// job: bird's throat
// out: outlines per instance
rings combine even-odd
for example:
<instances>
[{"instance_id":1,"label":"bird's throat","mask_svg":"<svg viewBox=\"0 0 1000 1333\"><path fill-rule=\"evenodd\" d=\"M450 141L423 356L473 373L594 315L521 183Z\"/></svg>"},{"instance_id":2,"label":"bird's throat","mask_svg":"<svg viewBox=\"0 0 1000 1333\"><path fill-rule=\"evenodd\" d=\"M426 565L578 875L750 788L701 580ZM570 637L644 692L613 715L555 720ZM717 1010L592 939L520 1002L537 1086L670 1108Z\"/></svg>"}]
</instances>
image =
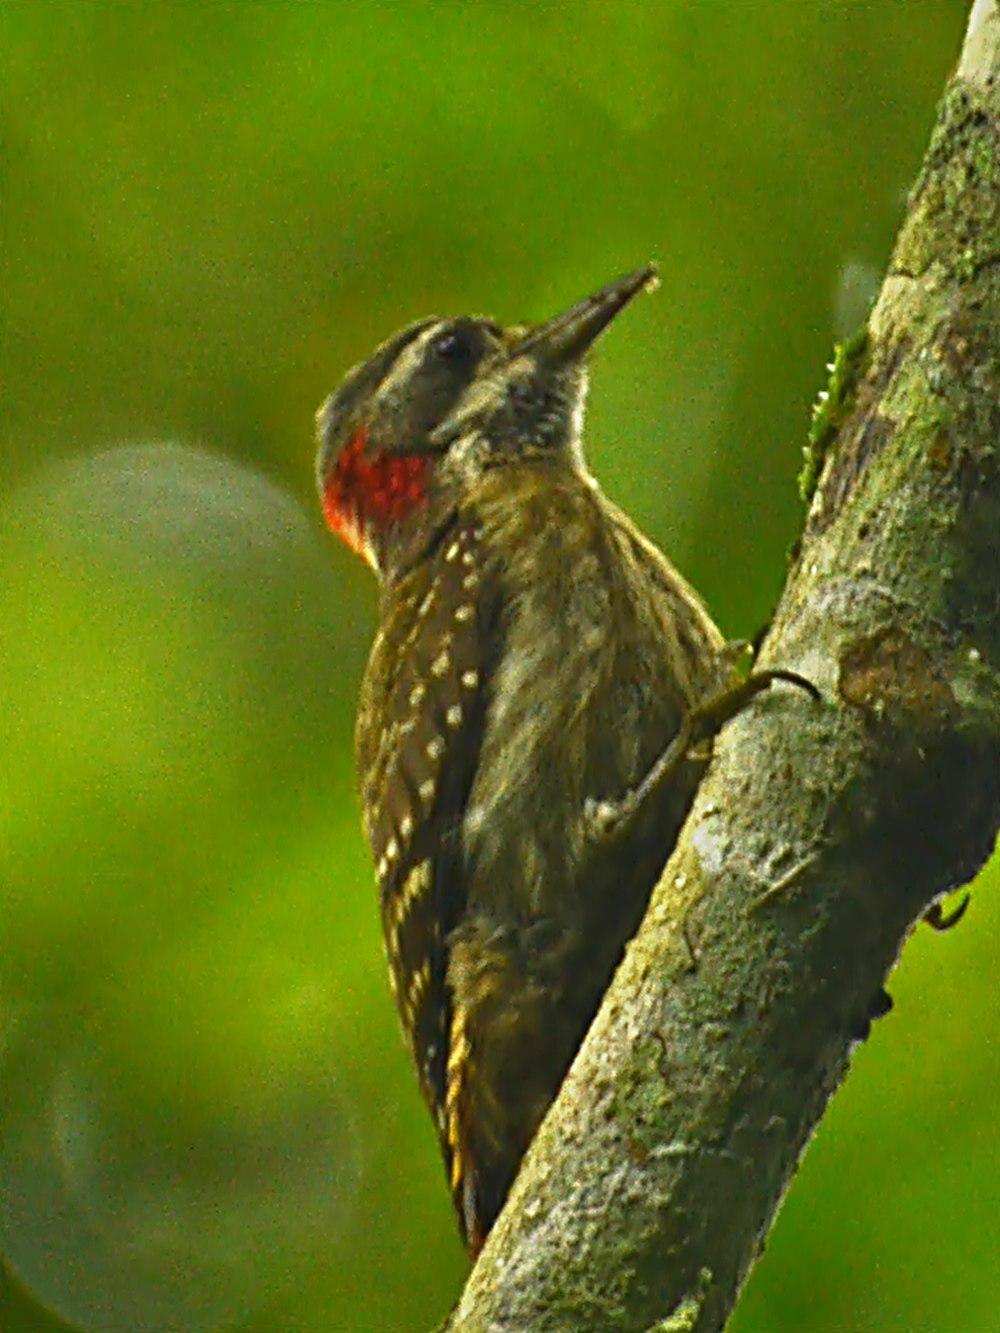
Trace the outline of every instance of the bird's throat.
<instances>
[{"instance_id":1,"label":"bird's throat","mask_svg":"<svg viewBox=\"0 0 1000 1333\"><path fill-rule=\"evenodd\" d=\"M329 527L354 551L371 564L375 564L370 534L403 521L412 513L426 504L431 459L424 454L367 453L367 432L362 428L341 450L325 484L323 498L324 513Z\"/></svg>"}]
</instances>

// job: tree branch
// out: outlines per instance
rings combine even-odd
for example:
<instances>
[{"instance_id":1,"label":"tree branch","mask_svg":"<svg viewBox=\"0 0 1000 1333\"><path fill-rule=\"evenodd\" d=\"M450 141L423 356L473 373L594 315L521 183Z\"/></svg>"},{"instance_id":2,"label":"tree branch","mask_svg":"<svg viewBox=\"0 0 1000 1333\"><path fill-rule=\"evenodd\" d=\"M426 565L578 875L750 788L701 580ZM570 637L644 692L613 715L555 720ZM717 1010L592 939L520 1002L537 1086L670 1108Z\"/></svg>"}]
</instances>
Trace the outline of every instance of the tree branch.
<instances>
[{"instance_id":1,"label":"tree branch","mask_svg":"<svg viewBox=\"0 0 1000 1333\"><path fill-rule=\"evenodd\" d=\"M976 0L959 69L948 89L863 346L814 439L819 475L800 549L762 653L761 663L793 668L821 686L823 703L780 687L730 723L642 925L451 1318L451 1330L651 1330L698 1333L723 1327L816 1122L846 1071L852 1040L865 1032L884 979L914 923L938 895L971 878L995 842L1000 806L1000 18L997 0Z\"/></svg>"}]
</instances>

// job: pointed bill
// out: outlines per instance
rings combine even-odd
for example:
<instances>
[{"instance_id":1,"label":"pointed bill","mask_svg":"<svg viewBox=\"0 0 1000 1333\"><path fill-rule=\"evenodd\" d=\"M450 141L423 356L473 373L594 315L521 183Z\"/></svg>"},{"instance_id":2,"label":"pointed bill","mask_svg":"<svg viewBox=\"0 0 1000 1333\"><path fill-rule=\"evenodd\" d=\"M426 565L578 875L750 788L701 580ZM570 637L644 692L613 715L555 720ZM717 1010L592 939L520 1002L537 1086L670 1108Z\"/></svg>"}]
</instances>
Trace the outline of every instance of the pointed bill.
<instances>
[{"instance_id":1,"label":"pointed bill","mask_svg":"<svg viewBox=\"0 0 1000 1333\"><path fill-rule=\"evenodd\" d=\"M511 350L512 357L529 353L556 362L573 360L585 353L604 329L640 291L654 289L658 282L658 270L654 264L650 264L622 277L553 318L531 329Z\"/></svg>"}]
</instances>

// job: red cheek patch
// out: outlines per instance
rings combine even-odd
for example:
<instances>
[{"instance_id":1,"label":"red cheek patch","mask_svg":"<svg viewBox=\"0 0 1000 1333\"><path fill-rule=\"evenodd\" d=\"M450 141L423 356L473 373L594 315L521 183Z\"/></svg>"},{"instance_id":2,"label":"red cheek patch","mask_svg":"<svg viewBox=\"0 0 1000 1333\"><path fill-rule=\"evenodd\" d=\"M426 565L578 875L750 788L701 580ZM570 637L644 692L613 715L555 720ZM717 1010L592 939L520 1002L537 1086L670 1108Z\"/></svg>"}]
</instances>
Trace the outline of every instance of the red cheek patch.
<instances>
[{"instance_id":1,"label":"red cheek patch","mask_svg":"<svg viewBox=\"0 0 1000 1333\"><path fill-rule=\"evenodd\" d=\"M362 427L341 450L325 485L323 507L328 526L355 552L370 560L366 537L369 526L377 528L401 521L426 501L430 458L420 455L366 454L367 431Z\"/></svg>"}]
</instances>

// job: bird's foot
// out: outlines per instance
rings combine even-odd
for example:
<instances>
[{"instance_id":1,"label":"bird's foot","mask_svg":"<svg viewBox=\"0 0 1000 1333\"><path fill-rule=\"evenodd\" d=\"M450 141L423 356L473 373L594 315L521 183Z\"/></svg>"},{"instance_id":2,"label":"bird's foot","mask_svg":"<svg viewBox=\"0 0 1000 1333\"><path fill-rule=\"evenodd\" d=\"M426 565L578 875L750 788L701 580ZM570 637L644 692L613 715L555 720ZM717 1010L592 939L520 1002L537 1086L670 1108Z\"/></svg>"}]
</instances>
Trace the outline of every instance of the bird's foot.
<instances>
[{"instance_id":1,"label":"bird's foot","mask_svg":"<svg viewBox=\"0 0 1000 1333\"><path fill-rule=\"evenodd\" d=\"M937 932L948 931L958 924L965 914L970 902L971 895L967 892L958 904L949 912L945 912L940 901L934 902L921 919Z\"/></svg>"},{"instance_id":2,"label":"bird's foot","mask_svg":"<svg viewBox=\"0 0 1000 1333\"><path fill-rule=\"evenodd\" d=\"M710 756L712 740L724 724L744 709L754 697L779 681L798 686L818 702L821 696L815 685L797 673L775 668L752 673L744 680L685 712L678 731L639 784L619 798L586 799L583 812L584 830L588 842L607 842L626 835L650 798L661 790L685 760L696 757L703 760ZM744 651L743 644L726 646Z\"/></svg>"},{"instance_id":3,"label":"bird's foot","mask_svg":"<svg viewBox=\"0 0 1000 1333\"><path fill-rule=\"evenodd\" d=\"M893 999L884 988L880 988L873 1000L866 1015L856 1024L850 1034L851 1040L862 1041L866 1040L870 1033L872 1022L883 1017L893 1009Z\"/></svg>"}]
</instances>

